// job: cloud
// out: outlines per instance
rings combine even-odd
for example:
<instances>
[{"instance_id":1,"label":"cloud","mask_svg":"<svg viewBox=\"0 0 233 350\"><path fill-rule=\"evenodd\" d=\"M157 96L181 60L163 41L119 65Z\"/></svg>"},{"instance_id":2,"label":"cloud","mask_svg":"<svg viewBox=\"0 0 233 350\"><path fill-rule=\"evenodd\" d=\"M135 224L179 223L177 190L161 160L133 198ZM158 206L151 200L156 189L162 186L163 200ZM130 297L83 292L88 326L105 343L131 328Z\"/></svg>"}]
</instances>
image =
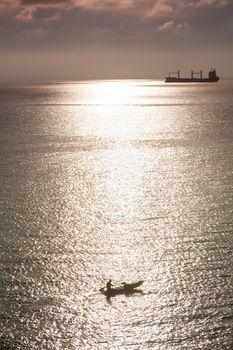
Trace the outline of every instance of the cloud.
<instances>
[{"instance_id":1,"label":"cloud","mask_svg":"<svg viewBox=\"0 0 233 350\"><path fill-rule=\"evenodd\" d=\"M4 15L3 14L11 12L13 8L14 10L16 7L17 9L18 3L19 5L18 0L0 0L0 15Z\"/></svg>"},{"instance_id":2,"label":"cloud","mask_svg":"<svg viewBox=\"0 0 233 350\"><path fill-rule=\"evenodd\" d=\"M173 11L174 9L172 5L167 2L169 1L163 0L159 0L155 2L154 6L145 13L146 17L157 17L170 15Z\"/></svg>"},{"instance_id":3,"label":"cloud","mask_svg":"<svg viewBox=\"0 0 233 350\"><path fill-rule=\"evenodd\" d=\"M196 4L197 7L201 7L216 6L216 7L227 6L229 4L229 0L199 0Z\"/></svg>"},{"instance_id":4,"label":"cloud","mask_svg":"<svg viewBox=\"0 0 233 350\"><path fill-rule=\"evenodd\" d=\"M0 0L0 47L37 47L73 47L105 45L111 47L134 45L144 47L168 45L170 34L175 33L172 44L177 40L176 45L186 44L190 46L197 45L202 42L213 46L215 42L232 44L232 16L233 4L226 0L96 0ZM38 39L34 40L35 34ZM162 40L166 37L166 41Z\"/></svg>"},{"instance_id":5,"label":"cloud","mask_svg":"<svg viewBox=\"0 0 233 350\"><path fill-rule=\"evenodd\" d=\"M16 13L15 18L18 20L32 20L35 16L37 11L39 11L44 8L58 9L62 12L69 11L74 11L77 9L82 9L87 11L100 12L106 12L113 13L125 16L132 16L146 20L150 20L158 18L167 18L167 20L174 20L174 17L180 16L180 15L190 11L195 11L201 8L223 8L229 6L229 0L181 0L177 1L171 0L0 0L0 11Z\"/></svg>"},{"instance_id":6,"label":"cloud","mask_svg":"<svg viewBox=\"0 0 233 350\"><path fill-rule=\"evenodd\" d=\"M73 0L72 2L74 5L83 7L91 9L106 9L104 10L121 9L134 8L136 3L135 4L135 0L101 0L103 1L97 0ZM140 0L137 0L139 5L140 1Z\"/></svg>"},{"instance_id":7,"label":"cloud","mask_svg":"<svg viewBox=\"0 0 233 350\"><path fill-rule=\"evenodd\" d=\"M51 6L64 5L70 2L69 1L63 0L21 0L20 3L23 6L31 5L40 6Z\"/></svg>"},{"instance_id":8,"label":"cloud","mask_svg":"<svg viewBox=\"0 0 233 350\"><path fill-rule=\"evenodd\" d=\"M73 4L76 6L82 7L86 9L92 10L113 11L119 12L145 18L149 18L167 15L173 11L173 5L171 4L171 0L111 0L73 0Z\"/></svg>"},{"instance_id":9,"label":"cloud","mask_svg":"<svg viewBox=\"0 0 233 350\"><path fill-rule=\"evenodd\" d=\"M36 12L37 9L34 7L30 6L25 8L20 12L20 13L16 15L16 19L19 20L28 21L32 20L33 16L33 13Z\"/></svg>"},{"instance_id":10,"label":"cloud","mask_svg":"<svg viewBox=\"0 0 233 350\"><path fill-rule=\"evenodd\" d=\"M176 25L174 21L172 20L167 22L166 22L162 25L158 27L159 32L160 31L169 30L176 27Z\"/></svg>"},{"instance_id":11,"label":"cloud","mask_svg":"<svg viewBox=\"0 0 233 350\"><path fill-rule=\"evenodd\" d=\"M188 27L189 27L187 23L180 23L176 24L173 20L169 20L171 21L168 21L157 27L158 31L162 32L166 31L170 31L179 32L177 31L188 29Z\"/></svg>"},{"instance_id":12,"label":"cloud","mask_svg":"<svg viewBox=\"0 0 233 350\"><path fill-rule=\"evenodd\" d=\"M18 4L19 2L19 0L1 0L0 5L1 6L14 6Z\"/></svg>"}]
</instances>

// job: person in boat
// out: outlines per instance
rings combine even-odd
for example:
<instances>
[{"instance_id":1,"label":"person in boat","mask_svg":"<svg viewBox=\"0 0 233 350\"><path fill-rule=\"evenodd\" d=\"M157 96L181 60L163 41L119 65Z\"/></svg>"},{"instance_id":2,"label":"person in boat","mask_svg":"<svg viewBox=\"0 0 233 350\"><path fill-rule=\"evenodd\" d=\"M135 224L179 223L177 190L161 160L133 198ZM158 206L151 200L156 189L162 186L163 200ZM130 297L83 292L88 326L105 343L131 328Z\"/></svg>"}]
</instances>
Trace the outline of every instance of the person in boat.
<instances>
[{"instance_id":1,"label":"person in boat","mask_svg":"<svg viewBox=\"0 0 233 350\"><path fill-rule=\"evenodd\" d=\"M112 285L112 282L110 278L106 285L107 293L110 293L112 288L111 289Z\"/></svg>"}]
</instances>

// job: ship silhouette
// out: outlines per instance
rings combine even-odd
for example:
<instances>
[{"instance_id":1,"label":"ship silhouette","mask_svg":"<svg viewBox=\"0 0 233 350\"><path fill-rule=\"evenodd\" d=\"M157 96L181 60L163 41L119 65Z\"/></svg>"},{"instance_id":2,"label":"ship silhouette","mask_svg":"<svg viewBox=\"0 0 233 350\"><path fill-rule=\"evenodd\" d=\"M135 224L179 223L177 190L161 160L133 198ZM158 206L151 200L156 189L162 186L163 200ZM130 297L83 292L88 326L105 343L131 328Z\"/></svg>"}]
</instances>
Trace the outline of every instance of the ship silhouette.
<instances>
[{"instance_id":1,"label":"ship silhouette","mask_svg":"<svg viewBox=\"0 0 233 350\"><path fill-rule=\"evenodd\" d=\"M192 83L198 83L207 82L205 83L212 82L216 82L220 79L219 78L216 74L216 70L212 68L209 72L208 77L209 78L203 78L202 70L199 72L194 72L192 69L191 73L191 77L189 78L185 78L181 77L179 69L177 72L170 72L168 77L165 77L165 82L168 83L187 83L185 82Z\"/></svg>"}]
</instances>

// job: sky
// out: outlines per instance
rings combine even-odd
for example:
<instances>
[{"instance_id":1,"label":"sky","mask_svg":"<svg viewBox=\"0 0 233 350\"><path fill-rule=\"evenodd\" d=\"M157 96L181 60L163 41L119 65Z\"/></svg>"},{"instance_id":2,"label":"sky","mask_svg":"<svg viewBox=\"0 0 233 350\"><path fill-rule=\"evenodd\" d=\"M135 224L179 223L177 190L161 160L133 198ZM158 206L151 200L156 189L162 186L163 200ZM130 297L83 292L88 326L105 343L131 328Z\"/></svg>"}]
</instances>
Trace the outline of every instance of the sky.
<instances>
[{"instance_id":1,"label":"sky","mask_svg":"<svg viewBox=\"0 0 233 350\"><path fill-rule=\"evenodd\" d=\"M180 69L183 75L189 75L191 69L198 70L203 69L205 74L212 67L216 68L219 75L224 78L233 78L233 0L0 0L0 80L4 81L33 80L60 80L103 79L164 78L168 72Z\"/></svg>"}]
</instances>

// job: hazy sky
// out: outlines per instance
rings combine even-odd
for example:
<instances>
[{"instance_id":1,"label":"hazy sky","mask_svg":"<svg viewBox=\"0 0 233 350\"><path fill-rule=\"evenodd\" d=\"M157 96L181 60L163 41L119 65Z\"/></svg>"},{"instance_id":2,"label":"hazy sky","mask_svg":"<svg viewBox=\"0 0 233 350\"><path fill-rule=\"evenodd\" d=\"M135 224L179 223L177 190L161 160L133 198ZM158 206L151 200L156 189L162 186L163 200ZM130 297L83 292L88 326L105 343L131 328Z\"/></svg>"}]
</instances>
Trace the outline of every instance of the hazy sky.
<instances>
[{"instance_id":1,"label":"hazy sky","mask_svg":"<svg viewBox=\"0 0 233 350\"><path fill-rule=\"evenodd\" d=\"M108 78L162 78L170 71L180 68L184 74L189 74L190 69L202 69L206 72L210 67L215 67L219 75L224 78L233 78L233 0L0 0L0 80L41 79L75 79Z\"/></svg>"}]
</instances>

